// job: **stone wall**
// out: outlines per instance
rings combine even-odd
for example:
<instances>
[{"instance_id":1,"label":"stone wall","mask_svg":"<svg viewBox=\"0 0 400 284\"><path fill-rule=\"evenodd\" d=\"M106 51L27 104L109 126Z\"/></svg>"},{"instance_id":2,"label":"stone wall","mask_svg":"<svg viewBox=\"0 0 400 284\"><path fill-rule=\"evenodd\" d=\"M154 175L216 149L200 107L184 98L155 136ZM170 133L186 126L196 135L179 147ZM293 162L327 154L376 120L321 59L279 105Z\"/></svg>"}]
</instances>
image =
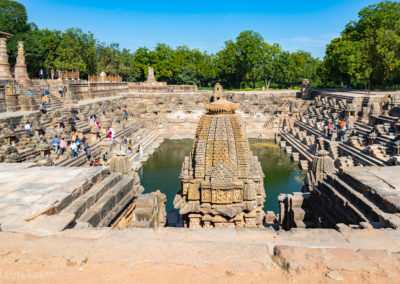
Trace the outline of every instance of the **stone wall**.
<instances>
[{"instance_id":1,"label":"stone wall","mask_svg":"<svg viewBox=\"0 0 400 284\"><path fill-rule=\"evenodd\" d=\"M128 82L129 90L129 91L133 92L160 93L174 92L175 93L180 92L178 93L187 92L196 92L197 90L197 86L195 85L167 85L167 83L163 82L158 82L154 84L143 82L135 83L137 82Z\"/></svg>"},{"instance_id":2,"label":"stone wall","mask_svg":"<svg viewBox=\"0 0 400 284\"><path fill-rule=\"evenodd\" d=\"M65 99L68 102L75 102L85 100L100 98L121 95L129 92L127 83L93 83L83 82L85 83L79 82L81 83L71 83L67 85L67 93Z\"/></svg>"}]
</instances>

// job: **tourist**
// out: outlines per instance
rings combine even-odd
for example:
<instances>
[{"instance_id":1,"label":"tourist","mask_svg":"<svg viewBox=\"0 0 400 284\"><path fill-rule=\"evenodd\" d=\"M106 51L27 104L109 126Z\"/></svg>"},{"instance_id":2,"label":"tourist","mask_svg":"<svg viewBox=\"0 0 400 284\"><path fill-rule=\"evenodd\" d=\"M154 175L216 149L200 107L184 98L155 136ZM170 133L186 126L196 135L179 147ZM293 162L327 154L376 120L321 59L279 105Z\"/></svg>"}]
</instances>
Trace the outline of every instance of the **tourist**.
<instances>
[{"instance_id":1,"label":"tourist","mask_svg":"<svg viewBox=\"0 0 400 284\"><path fill-rule=\"evenodd\" d=\"M331 137L332 135L332 126L331 122L328 122L328 137Z\"/></svg>"},{"instance_id":2,"label":"tourist","mask_svg":"<svg viewBox=\"0 0 400 284\"><path fill-rule=\"evenodd\" d=\"M110 135L110 137L114 143L115 131L113 130L114 129L110 127L109 129Z\"/></svg>"},{"instance_id":3,"label":"tourist","mask_svg":"<svg viewBox=\"0 0 400 284\"><path fill-rule=\"evenodd\" d=\"M60 71L56 70L54 78L57 79L59 78L59 72Z\"/></svg>"},{"instance_id":4,"label":"tourist","mask_svg":"<svg viewBox=\"0 0 400 284\"><path fill-rule=\"evenodd\" d=\"M44 95L46 94L42 94L41 98L42 106L45 106L46 105L48 100L47 98L48 97Z\"/></svg>"},{"instance_id":5,"label":"tourist","mask_svg":"<svg viewBox=\"0 0 400 284\"><path fill-rule=\"evenodd\" d=\"M28 90L28 95L29 97L33 97L33 94L32 90Z\"/></svg>"},{"instance_id":6,"label":"tourist","mask_svg":"<svg viewBox=\"0 0 400 284\"><path fill-rule=\"evenodd\" d=\"M43 79L43 74L44 76L43 69L40 69L39 74L39 79Z\"/></svg>"},{"instance_id":7,"label":"tourist","mask_svg":"<svg viewBox=\"0 0 400 284\"><path fill-rule=\"evenodd\" d=\"M76 157L78 155L77 151L78 153L77 143L76 145L75 141L72 141L71 145L70 146L72 153L72 158Z\"/></svg>"},{"instance_id":8,"label":"tourist","mask_svg":"<svg viewBox=\"0 0 400 284\"><path fill-rule=\"evenodd\" d=\"M77 148L78 152L79 151L81 146L81 141L77 135L75 141Z\"/></svg>"},{"instance_id":9,"label":"tourist","mask_svg":"<svg viewBox=\"0 0 400 284\"><path fill-rule=\"evenodd\" d=\"M58 91L61 97L63 96L63 88L60 86L58 89Z\"/></svg>"},{"instance_id":10,"label":"tourist","mask_svg":"<svg viewBox=\"0 0 400 284\"><path fill-rule=\"evenodd\" d=\"M89 147L89 145L87 141L87 138L84 136L81 141L82 152L83 151L87 152L86 151L87 147Z\"/></svg>"},{"instance_id":11,"label":"tourist","mask_svg":"<svg viewBox=\"0 0 400 284\"><path fill-rule=\"evenodd\" d=\"M103 154L103 160L107 161L108 157L108 152L105 152L105 154Z\"/></svg>"},{"instance_id":12,"label":"tourist","mask_svg":"<svg viewBox=\"0 0 400 284\"><path fill-rule=\"evenodd\" d=\"M345 124L344 120L340 120L339 125L340 123L340 129L342 129L343 128Z\"/></svg>"},{"instance_id":13,"label":"tourist","mask_svg":"<svg viewBox=\"0 0 400 284\"><path fill-rule=\"evenodd\" d=\"M24 125L25 133L27 138L31 137L31 127L29 122L26 122L25 127Z\"/></svg>"},{"instance_id":14,"label":"tourist","mask_svg":"<svg viewBox=\"0 0 400 284\"><path fill-rule=\"evenodd\" d=\"M42 105L42 106L40 110L42 113L42 114L46 114L47 112L46 103L45 103L43 104Z\"/></svg>"},{"instance_id":15,"label":"tourist","mask_svg":"<svg viewBox=\"0 0 400 284\"><path fill-rule=\"evenodd\" d=\"M345 134L346 130L345 126L343 126L340 131L340 140L342 143L345 137Z\"/></svg>"},{"instance_id":16,"label":"tourist","mask_svg":"<svg viewBox=\"0 0 400 284\"><path fill-rule=\"evenodd\" d=\"M50 75L49 68L46 68L46 77L49 81L50 78Z\"/></svg>"},{"instance_id":17,"label":"tourist","mask_svg":"<svg viewBox=\"0 0 400 284\"><path fill-rule=\"evenodd\" d=\"M89 162L91 158L91 150L90 146L87 146L86 149L86 155Z\"/></svg>"},{"instance_id":18,"label":"tourist","mask_svg":"<svg viewBox=\"0 0 400 284\"><path fill-rule=\"evenodd\" d=\"M63 96L64 98L67 91L67 89L65 85L63 88Z\"/></svg>"},{"instance_id":19,"label":"tourist","mask_svg":"<svg viewBox=\"0 0 400 284\"><path fill-rule=\"evenodd\" d=\"M52 144L54 148L54 152L57 154L60 141L60 140L56 134L55 138L52 139L51 144Z\"/></svg>"},{"instance_id":20,"label":"tourist","mask_svg":"<svg viewBox=\"0 0 400 284\"><path fill-rule=\"evenodd\" d=\"M64 138L62 138L59 145L61 153L61 155L63 155L67 146L67 143Z\"/></svg>"},{"instance_id":21,"label":"tourist","mask_svg":"<svg viewBox=\"0 0 400 284\"><path fill-rule=\"evenodd\" d=\"M108 165L107 161L105 160L103 160L102 165L103 167L104 165L104 167Z\"/></svg>"},{"instance_id":22,"label":"tourist","mask_svg":"<svg viewBox=\"0 0 400 284\"><path fill-rule=\"evenodd\" d=\"M346 126L347 130L350 130L350 122L348 118L346 121Z\"/></svg>"},{"instance_id":23,"label":"tourist","mask_svg":"<svg viewBox=\"0 0 400 284\"><path fill-rule=\"evenodd\" d=\"M44 92L45 96L49 96L50 92L48 89L44 91L46 92L45 93Z\"/></svg>"}]
</instances>

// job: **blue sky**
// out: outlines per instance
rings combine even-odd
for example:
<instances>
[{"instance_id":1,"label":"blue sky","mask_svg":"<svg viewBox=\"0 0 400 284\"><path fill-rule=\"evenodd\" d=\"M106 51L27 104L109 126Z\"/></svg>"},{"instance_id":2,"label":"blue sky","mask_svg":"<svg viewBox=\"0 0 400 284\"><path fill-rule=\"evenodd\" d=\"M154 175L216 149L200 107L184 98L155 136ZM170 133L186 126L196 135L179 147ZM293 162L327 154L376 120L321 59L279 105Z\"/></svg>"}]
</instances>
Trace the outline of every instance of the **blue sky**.
<instances>
[{"instance_id":1,"label":"blue sky","mask_svg":"<svg viewBox=\"0 0 400 284\"><path fill-rule=\"evenodd\" d=\"M134 50L141 46L145 46L151 49L159 42L166 43L173 47L184 45L214 53L222 48L226 40L233 39L242 31L250 29L261 33L265 40L270 43L278 42L284 49L292 51L303 50L311 52L313 56L323 58L325 50L325 46L332 39L338 36L348 22L357 18L358 11L365 6L379 2L366 0L314 0L292 1L287 0L273 1L241 0L219 1L215 0L191 1L166 0L162 1L93 0L19 0L26 6L30 22L34 22L41 28L65 30L70 27L79 27L86 31L91 31L99 41L108 43L115 42L120 43L121 47Z\"/></svg>"}]
</instances>

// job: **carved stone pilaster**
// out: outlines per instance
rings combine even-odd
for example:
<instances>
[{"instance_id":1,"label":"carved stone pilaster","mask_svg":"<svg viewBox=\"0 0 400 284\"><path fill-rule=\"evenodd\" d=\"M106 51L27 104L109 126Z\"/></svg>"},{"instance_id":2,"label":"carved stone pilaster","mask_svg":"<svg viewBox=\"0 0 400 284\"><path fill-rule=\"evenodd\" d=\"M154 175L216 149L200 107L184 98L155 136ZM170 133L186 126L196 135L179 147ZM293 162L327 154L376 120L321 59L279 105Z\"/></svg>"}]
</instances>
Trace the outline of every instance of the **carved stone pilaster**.
<instances>
[{"instance_id":1,"label":"carved stone pilaster","mask_svg":"<svg viewBox=\"0 0 400 284\"><path fill-rule=\"evenodd\" d=\"M17 82L25 86L31 86L31 82L28 75L27 70L26 62L25 61L24 46L24 42L20 41L18 43L18 55L17 55L15 68L14 75Z\"/></svg>"}]
</instances>

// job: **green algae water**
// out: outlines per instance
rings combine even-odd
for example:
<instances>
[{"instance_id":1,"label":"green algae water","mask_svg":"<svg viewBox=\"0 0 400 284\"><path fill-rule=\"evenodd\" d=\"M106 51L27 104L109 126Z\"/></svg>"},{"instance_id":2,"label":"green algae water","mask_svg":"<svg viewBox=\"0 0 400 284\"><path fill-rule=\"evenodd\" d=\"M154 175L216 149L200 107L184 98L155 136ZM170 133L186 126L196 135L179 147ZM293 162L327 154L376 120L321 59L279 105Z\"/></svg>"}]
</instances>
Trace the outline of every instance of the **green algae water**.
<instances>
[{"instance_id":1,"label":"green algae water","mask_svg":"<svg viewBox=\"0 0 400 284\"><path fill-rule=\"evenodd\" d=\"M289 155L287 154L271 140L254 140L250 139L250 145L254 155L258 156L260 162L265 175L264 184L267 196L264 206L264 211L270 211L279 212L277 198L280 193L290 193L301 190L304 174L299 168L296 163L291 160ZM169 211L173 209L173 202L175 195L180 190L180 183L179 176L183 160L185 156L189 155L192 148L193 141L189 139L181 140L165 140L155 152L150 157L140 170L141 182L147 193L158 189L164 193L167 197L166 210Z\"/></svg>"}]
</instances>

